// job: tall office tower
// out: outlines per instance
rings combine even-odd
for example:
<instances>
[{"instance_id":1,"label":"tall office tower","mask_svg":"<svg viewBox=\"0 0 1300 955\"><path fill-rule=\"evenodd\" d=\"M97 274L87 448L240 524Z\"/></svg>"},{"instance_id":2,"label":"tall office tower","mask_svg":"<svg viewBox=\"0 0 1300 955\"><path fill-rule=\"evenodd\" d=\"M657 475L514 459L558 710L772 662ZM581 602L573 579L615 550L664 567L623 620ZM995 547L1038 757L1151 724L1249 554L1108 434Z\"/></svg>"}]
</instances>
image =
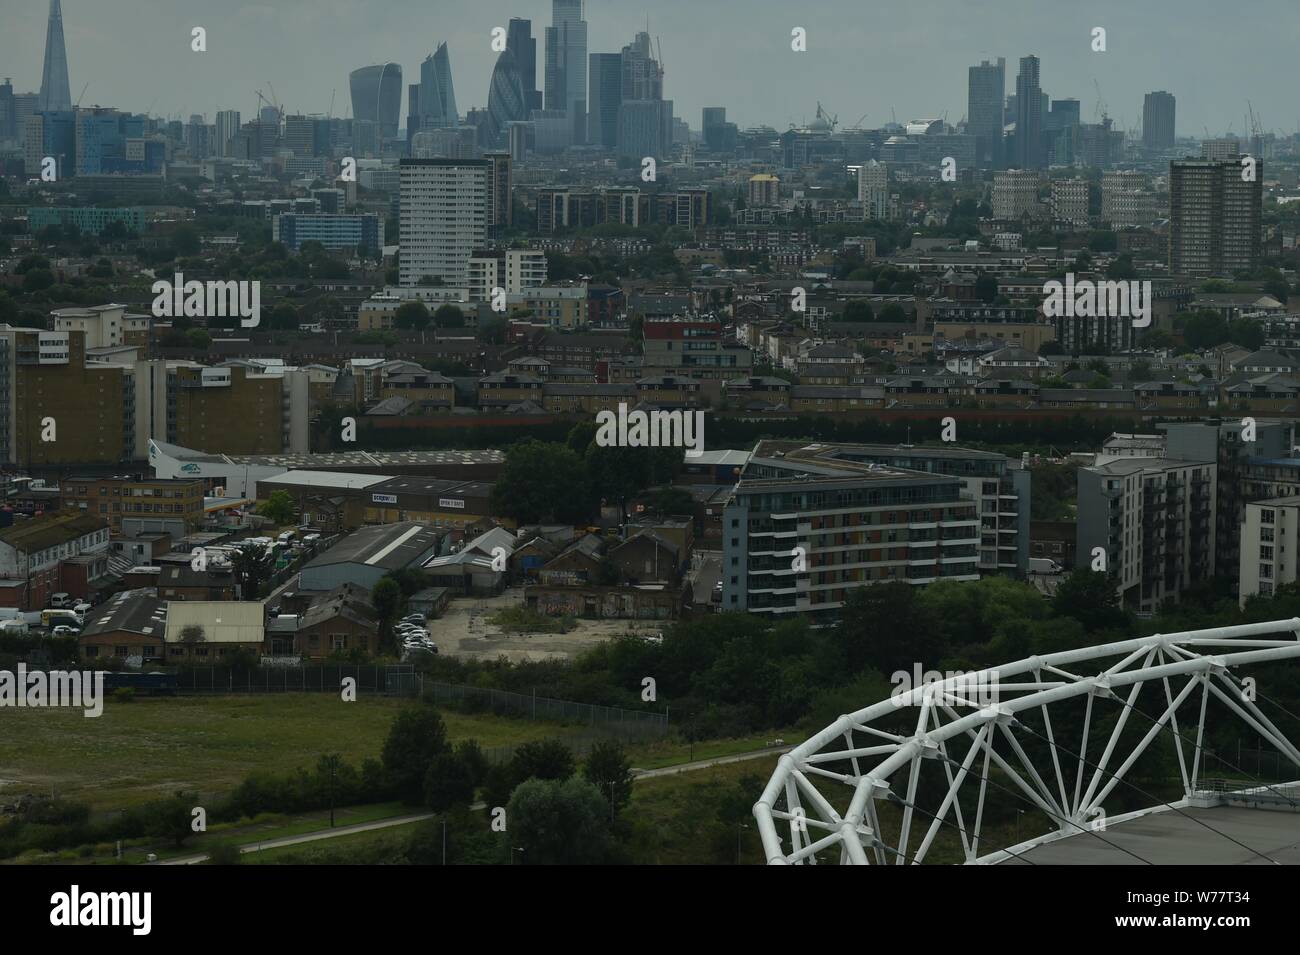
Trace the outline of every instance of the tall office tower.
<instances>
[{"instance_id":1,"label":"tall office tower","mask_svg":"<svg viewBox=\"0 0 1300 955\"><path fill-rule=\"evenodd\" d=\"M488 191L487 198L488 231L491 238L499 238L503 232L513 224L512 179L512 161L509 151L492 151L484 154L484 158L490 164L487 180Z\"/></svg>"},{"instance_id":2,"label":"tall office tower","mask_svg":"<svg viewBox=\"0 0 1300 955\"><path fill-rule=\"evenodd\" d=\"M231 140L238 134L241 123L241 116L238 110L224 110L217 113L215 118L216 140L213 149L214 156L231 156Z\"/></svg>"},{"instance_id":3,"label":"tall office tower","mask_svg":"<svg viewBox=\"0 0 1300 955\"><path fill-rule=\"evenodd\" d=\"M590 69L589 78L589 117L587 126L588 143L610 149L617 147L619 111L623 99L622 88L623 56L618 53L594 53L589 56Z\"/></svg>"},{"instance_id":4,"label":"tall office tower","mask_svg":"<svg viewBox=\"0 0 1300 955\"><path fill-rule=\"evenodd\" d=\"M738 132L736 124L726 122L726 107L704 107L702 114L702 136L707 149L715 153L735 153Z\"/></svg>"},{"instance_id":5,"label":"tall office tower","mask_svg":"<svg viewBox=\"0 0 1300 955\"><path fill-rule=\"evenodd\" d=\"M493 164L487 160L439 159L401 159L399 166L399 238L401 250L399 285L417 287L426 276L441 279L444 284L455 287L465 287L469 277L469 261L475 251L483 247L487 239L489 176Z\"/></svg>"},{"instance_id":6,"label":"tall office tower","mask_svg":"<svg viewBox=\"0 0 1300 955\"><path fill-rule=\"evenodd\" d=\"M968 93L967 132L976 137L977 160L980 166L995 167L1001 164L1004 121L1005 71L1005 58L999 57L995 65L985 61L968 69Z\"/></svg>"},{"instance_id":7,"label":"tall office tower","mask_svg":"<svg viewBox=\"0 0 1300 955\"><path fill-rule=\"evenodd\" d=\"M192 114L185 128L185 143L187 151L192 159L205 159L211 155L211 146L208 135L208 128L201 114Z\"/></svg>"},{"instance_id":8,"label":"tall office tower","mask_svg":"<svg viewBox=\"0 0 1300 955\"><path fill-rule=\"evenodd\" d=\"M39 93L13 94L13 139L21 145L25 140L24 132L26 123L36 112L39 104Z\"/></svg>"},{"instance_id":9,"label":"tall office tower","mask_svg":"<svg viewBox=\"0 0 1300 955\"><path fill-rule=\"evenodd\" d=\"M1080 100L1071 98L1050 101L1051 105L1044 122L1043 130L1059 130L1080 124Z\"/></svg>"},{"instance_id":10,"label":"tall office tower","mask_svg":"<svg viewBox=\"0 0 1300 955\"><path fill-rule=\"evenodd\" d=\"M1175 127L1176 97L1164 91L1156 91L1145 95L1143 109L1143 145L1148 148L1163 149L1173 147L1175 139Z\"/></svg>"},{"instance_id":11,"label":"tall office tower","mask_svg":"<svg viewBox=\"0 0 1300 955\"><path fill-rule=\"evenodd\" d=\"M622 65L623 71L622 94L624 100L659 100L663 98L663 71L658 61L652 56L651 39L647 32L639 32L632 43L622 49Z\"/></svg>"},{"instance_id":12,"label":"tall office tower","mask_svg":"<svg viewBox=\"0 0 1300 955\"><path fill-rule=\"evenodd\" d=\"M420 130L420 119L419 96L420 86L417 82L408 86L408 106L406 132L408 144L414 136Z\"/></svg>"},{"instance_id":13,"label":"tall office tower","mask_svg":"<svg viewBox=\"0 0 1300 955\"><path fill-rule=\"evenodd\" d=\"M508 47L499 56L491 77L487 108L488 116L487 139L494 145L498 145L506 134L509 123L523 121L528 118L525 90L514 53Z\"/></svg>"},{"instance_id":14,"label":"tall office tower","mask_svg":"<svg viewBox=\"0 0 1300 955\"><path fill-rule=\"evenodd\" d=\"M1263 161L1255 160L1253 179L1244 181L1245 168L1239 159L1224 160L1178 160L1170 162L1170 270L1176 275L1200 274L1231 275L1238 271L1254 271L1260 265Z\"/></svg>"},{"instance_id":15,"label":"tall office tower","mask_svg":"<svg viewBox=\"0 0 1300 955\"><path fill-rule=\"evenodd\" d=\"M353 116L357 119L378 123L383 138L396 138L400 118L402 83L402 68L396 62L356 69L349 76L349 82Z\"/></svg>"},{"instance_id":16,"label":"tall office tower","mask_svg":"<svg viewBox=\"0 0 1300 955\"><path fill-rule=\"evenodd\" d=\"M513 54L519 71L524 92L526 110L542 109L544 104L541 92L537 88L536 55L536 40L531 33L531 19L511 18L507 30L507 49Z\"/></svg>"},{"instance_id":17,"label":"tall office tower","mask_svg":"<svg viewBox=\"0 0 1300 955\"><path fill-rule=\"evenodd\" d=\"M6 77L4 83L0 85L0 141L13 139L16 135L15 122L15 109L13 89L11 79Z\"/></svg>"},{"instance_id":18,"label":"tall office tower","mask_svg":"<svg viewBox=\"0 0 1300 955\"><path fill-rule=\"evenodd\" d=\"M50 4L39 107L40 111L64 111L72 109L61 7L60 0L51 0Z\"/></svg>"},{"instance_id":19,"label":"tall office tower","mask_svg":"<svg viewBox=\"0 0 1300 955\"><path fill-rule=\"evenodd\" d=\"M73 110L36 112L27 119L24 129L24 160L26 169L40 171L44 157L53 157L56 161L57 174L60 179L76 174L76 114Z\"/></svg>"},{"instance_id":20,"label":"tall office tower","mask_svg":"<svg viewBox=\"0 0 1300 955\"><path fill-rule=\"evenodd\" d=\"M585 114L587 98L587 23L583 17L583 0L552 0L552 26L546 29L545 106L546 110L564 110L572 117L577 110Z\"/></svg>"},{"instance_id":21,"label":"tall office tower","mask_svg":"<svg viewBox=\"0 0 1300 955\"><path fill-rule=\"evenodd\" d=\"M1043 118L1042 113L1042 92L1040 86L1040 61L1035 55L1020 58L1020 69L1016 83L1016 124L1014 166L1024 169L1039 168L1042 164L1041 135Z\"/></svg>"},{"instance_id":22,"label":"tall office tower","mask_svg":"<svg viewBox=\"0 0 1300 955\"><path fill-rule=\"evenodd\" d=\"M453 127L459 125L459 116L456 106L448 49L445 42L438 46L434 54L426 58L421 65L420 86L418 97L421 117L420 128Z\"/></svg>"},{"instance_id":23,"label":"tall office tower","mask_svg":"<svg viewBox=\"0 0 1300 955\"><path fill-rule=\"evenodd\" d=\"M620 156L637 159L648 157L662 158L670 152L672 123L672 101L656 100L625 100L621 103L618 115L617 151Z\"/></svg>"}]
</instances>

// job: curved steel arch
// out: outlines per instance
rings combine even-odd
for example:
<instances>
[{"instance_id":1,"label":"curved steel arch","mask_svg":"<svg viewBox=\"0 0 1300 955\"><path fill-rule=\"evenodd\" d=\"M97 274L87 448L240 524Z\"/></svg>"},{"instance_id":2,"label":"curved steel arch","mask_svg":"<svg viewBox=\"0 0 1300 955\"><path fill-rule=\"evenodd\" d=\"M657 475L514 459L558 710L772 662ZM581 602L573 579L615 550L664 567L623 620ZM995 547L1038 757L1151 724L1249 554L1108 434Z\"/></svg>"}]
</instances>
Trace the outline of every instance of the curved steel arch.
<instances>
[{"instance_id":1,"label":"curved steel arch","mask_svg":"<svg viewBox=\"0 0 1300 955\"><path fill-rule=\"evenodd\" d=\"M1183 805L1198 792L1207 703L1211 694L1299 768L1300 752L1227 674L1231 667L1300 658L1300 618L1146 637L1027 658L1014 663L926 683L845 716L784 755L753 810L768 864L816 864L818 851L839 849L841 864L921 863L945 823L959 828L966 863L996 863L1017 854L1012 849L978 855L991 764L1003 771L1006 782L1058 824L1058 831L1020 845L1027 846L1095 829L1101 804L1162 730L1171 729L1184 789ZM1121 762L1116 751L1142 686L1156 681L1163 686L1165 708ZM945 769L949 789L936 811L916 813L927 831L910 852L919 769L924 759L938 760ZM1081 739L1072 747L1056 741L1048 708L1051 704L1083 697L1086 701ZM1127 688L1127 699L1100 755L1089 755L1088 738L1096 700L1118 699ZM1036 745L1046 741L1051 762L1040 767L1029 757L1014 730L1023 727L1016 715L1035 710L1042 712L1045 734L1034 733ZM892 843L885 839L876 805L880 798L902 803L902 822ZM905 735L872 724L903 712L915 713L914 731ZM965 818L958 795L964 782L980 787L973 821ZM842 810L813 781L830 781L841 795L853 793ZM1181 725L1177 715L1199 686L1198 715ZM996 699L964 715L955 709L987 694ZM947 749L962 737L972 740L964 755L950 756ZM1117 656L1118 660L1088 676L1075 671ZM906 794L900 798L890 781L906 770ZM1118 819L1169 808L1163 804ZM994 741L1006 742L1000 753Z\"/></svg>"}]
</instances>

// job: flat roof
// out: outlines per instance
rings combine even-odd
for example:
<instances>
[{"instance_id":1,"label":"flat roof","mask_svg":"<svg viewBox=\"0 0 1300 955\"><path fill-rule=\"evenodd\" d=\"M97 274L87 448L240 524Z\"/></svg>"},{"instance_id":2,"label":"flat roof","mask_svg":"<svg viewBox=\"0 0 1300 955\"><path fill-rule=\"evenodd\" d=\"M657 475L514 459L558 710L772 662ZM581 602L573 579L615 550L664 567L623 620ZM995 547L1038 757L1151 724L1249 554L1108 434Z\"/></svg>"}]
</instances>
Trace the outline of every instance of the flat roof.
<instances>
[{"instance_id":1,"label":"flat roof","mask_svg":"<svg viewBox=\"0 0 1300 955\"><path fill-rule=\"evenodd\" d=\"M336 489L362 489L391 480L391 475L313 470L292 470L282 474L259 480L260 485L306 485L317 487Z\"/></svg>"},{"instance_id":2,"label":"flat roof","mask_svg":"<svg viewBox=\"0 0 1300 955\"><path fill-rule=\"evenodd\" d=\"M1295 812L1219 805L1212 808L1184 808L1177 812L1168 810L1117 823L1094 835L1083 832L1023 851L999 865L1142 865L1144 861L1159 865L1187 865L1300 864L1300 826Z\"/></svg>"}]
</instances>

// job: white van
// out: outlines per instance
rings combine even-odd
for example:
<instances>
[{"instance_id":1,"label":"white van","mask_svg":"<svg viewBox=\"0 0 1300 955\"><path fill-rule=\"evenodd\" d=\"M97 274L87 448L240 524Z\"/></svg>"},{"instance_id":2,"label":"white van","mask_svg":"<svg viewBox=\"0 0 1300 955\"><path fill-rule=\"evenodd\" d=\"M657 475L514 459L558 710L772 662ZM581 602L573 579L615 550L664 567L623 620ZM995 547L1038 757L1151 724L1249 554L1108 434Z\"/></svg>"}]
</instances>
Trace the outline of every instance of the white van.
<instances>
[{"instance_id":1,"label":"white van","mask_svg":"<svg viewBox=\"0 0 1300 955\"><path fill-rule=\"evenodd\" d=\"M21 619L6 619L0 622L0 633L13 636L24 636L28 634L29 630L27 622Z\"/></svg>"},{"instance_id":2,"label":"white van","mask_svg":"<svg viewBox=\"0 0 1300 955\"><path fill-rule=\"evenodd\" d=\"M50 599L50 607L56 609L71 608L75 602L71 595L65 592L60 592L52 595Z\"/></svg>"},{"instance_id":3,"label":"white van","mask_svg":"<svg viewBox=\"0 0 1300 955\"><path fill-rule=\"evenodd\" d=\"M41 625L49 629L59 625L72 625L80 629L83 624L83 618L70 609L48 609L41 612Z\"/></svg>"}]
</instances>

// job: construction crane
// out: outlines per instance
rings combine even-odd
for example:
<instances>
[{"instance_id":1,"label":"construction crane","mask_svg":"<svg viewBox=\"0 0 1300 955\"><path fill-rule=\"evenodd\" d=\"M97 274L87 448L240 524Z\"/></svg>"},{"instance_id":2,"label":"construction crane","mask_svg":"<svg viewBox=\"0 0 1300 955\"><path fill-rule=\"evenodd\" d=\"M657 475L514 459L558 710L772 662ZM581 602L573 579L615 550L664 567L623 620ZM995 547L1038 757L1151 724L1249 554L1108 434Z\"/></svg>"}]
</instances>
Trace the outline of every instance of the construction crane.
<instances>
[{"instance_id":1,"label":"construction crane","mask_svg":"<svg viewBox=\"0 0 1300 955\"><path fill-rule=\"evenodd\" d=\"M332 112L334 107L336 92L336 88L332 90L330 107L326 117L332 119Z\"/></svg>"},{"instance_id":2,"label":"construction crane","mask_svg":"<svg viewBox=\"0 0 1300 955\"><path fill-rule=\"evenodd\" d=\"M80 108L81 102L88 87L89 83L87 82L84 86L76 101L74 108Z\"/></svg>"},{"instance_id":3,"label":"construction crane","mask_svg":"<svg viewBox=\"0 0 1300 955\"><path fill-rule=\"evenodd\" d=\"M1094 120L1104 120L1107 116L1106 104L1103 98L1098 81L1094 77L1094 85L1097 98L1097 102L1095 106L1094 115Z\"/></svg>"}]
</instances>

